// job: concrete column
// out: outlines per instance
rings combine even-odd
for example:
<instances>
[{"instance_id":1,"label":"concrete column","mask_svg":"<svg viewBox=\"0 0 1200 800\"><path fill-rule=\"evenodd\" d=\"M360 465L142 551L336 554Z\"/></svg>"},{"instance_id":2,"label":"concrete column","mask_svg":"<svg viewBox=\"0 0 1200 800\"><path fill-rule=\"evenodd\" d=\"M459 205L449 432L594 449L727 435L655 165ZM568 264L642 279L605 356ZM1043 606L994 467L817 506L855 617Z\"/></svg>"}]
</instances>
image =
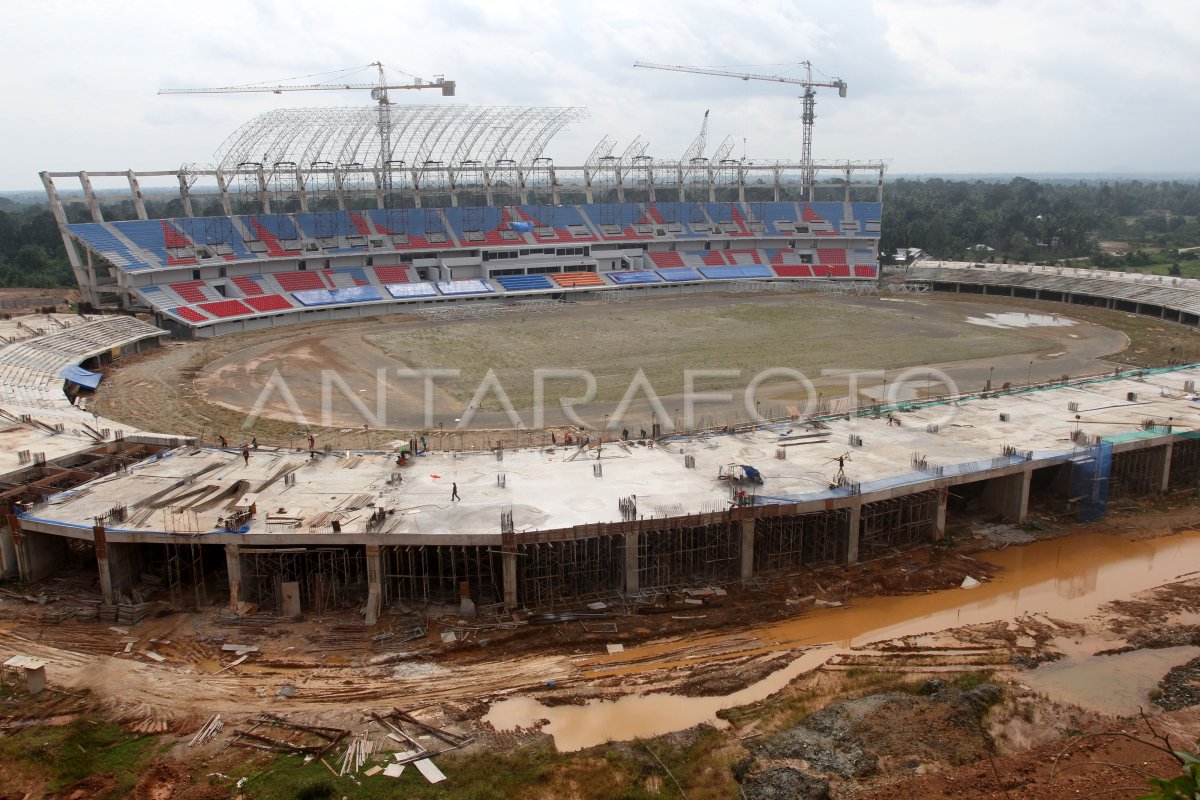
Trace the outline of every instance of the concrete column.
<instances>
[{"instance_id":1,"label":"concrete column","mask_svg":"<svg viewBox=\"0 0 1200 800\"><path fill-rule=\"evenodd\" d=\"M742 581L748 581L753 577L754 571L755 519L747 518L740 521L741 531L741 548L740 577Z\"/></svg>"},{"instance_id":2,"label":"concrete column","mask_svg":"<svg viewBox=\"0 0 1200 800\"><path fill-rule=\"evenodd\" d=\"M16 544L12 529L10 520L15 520L15 517L7 516L4 522L0 527L0 578L12 580L19 576L19 570L16 552Z\"/></svg>"},{"instance_id":3,"label":"concrete column","mask_svg":"<svg viewBox=\"0 0 1200 800\"><path fill-rule=\"evenodd\" d=\"M999 515L1006 521L1019 524L1026 521L1032 474L1032 467L1027 467L1020 472L988 479L980 500L983 508Z\"/></svg>"},{"instance_id":4,"label":"concrete column","mask_svg":"<svg viewBox=\"0 0 1200 800\"><path fill-rule=\"evenodd\" d=\"M938 493L938 502L935 521L934 541L942 540L946 530L948 499L949 494L948 487L942 487Z\"/></svg>"},{"instance_id":5,"label":"concrete column","mask_svg":"<svg viewBox=\"0 0 1200 800\"><path fill-rule=\"evenodd\" d=\"M861 499L856 499L849 509L847 564L854 564L858 562L859 554L859 542L861 527L861 517L862 503Z\"/></svg>"},{"instance_id":6,"label":"concrete column","mask_svg":"<svg viewBox=\"0 0 1200 800\"><path fill-rule=\"evenodd\" d=\"M378 545L365 545L366 572L368 587L368 594L365 611L365 623L369 625L377 624L382 610L383 594L382 583L383 567L382 548Z\"/></svg>"},{"instance_id":7,"label":"concrete column","mask_svg":"<svg viewBox=\"0 0 1200 800\"><path fill-rule=\"evenodd\" d=\"M518 593L518 554L514 551L504 551L502 555L502 576L505 608L509 610L515 609L519 604Z\"/></svg>"},{"instance_id":8,"label":"concrete column","mask_svg":"<svg viewBox=\"0 0 1200 800\"><path fill-rule=\"evenodd\" d=\"M1163 450L1163 458L1161 478L1161 482L1159 491L1164 494L1169 491L1170 479L1170 473L1173 451L1173 439L1168 441Z\"/></svg>"},{"instance_id":9,"label":"concrete column","mask_svg":"<svg viewBox=\"0 0 1200 800\"><path fill-rule=\"evenodd\" d=\"M103 526L97 525L93 527L93 538L101 591L104 604L113 606L115 602L112 579L108 554L108 547L106 537L106 531Z\"/></svg>"},{"instance_id":10,"label":"concrete column","mask_svg":"<svg viewBox=\"0 0 1200 800\"><path fill-rule=\"evenodd\" d=\"M625 574L625 593L630 594L637 593L640 589L639 562L640 534L637 530L625 533L624 540Z\"/></svg>"},{"instance_id":11,"label":"concrete column","mask_svg":"<svg viewBox=\"0 0 1200 800\"><path fill-rule=\"evenodd\" d=\"M230 597L229 604L231 611L238 613L239 603L243 598L240 546L236 544L226 544L225 549Z\"/></svg>"}]
</instances>

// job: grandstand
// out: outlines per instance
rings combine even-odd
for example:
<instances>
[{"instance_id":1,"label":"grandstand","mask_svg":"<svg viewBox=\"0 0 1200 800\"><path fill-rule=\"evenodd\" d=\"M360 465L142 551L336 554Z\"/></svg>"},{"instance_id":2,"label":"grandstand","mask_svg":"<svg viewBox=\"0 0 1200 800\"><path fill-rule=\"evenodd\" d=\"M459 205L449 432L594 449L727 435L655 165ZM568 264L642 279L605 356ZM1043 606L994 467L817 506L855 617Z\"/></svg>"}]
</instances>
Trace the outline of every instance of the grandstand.
<instances>
[{"instance_id":1,"label":"grandstand","mask_svg":"<svg viewBox=\"0 0 1200 800\"><path fill-rule=\"evenodd\" d=\"M973 497L984 512L1017 524L1027 521L1031 501L1086 521L1102 516L1108 498L1194 489L1200 470L1200 440L1194 432L1196 366L1087 376L1019 386L901 400L846 398L806 416L684 432L654 415L640 443L621 441L616 459L597 430L546 459L546 446L472 451L439 427L412 438L406 450L354 452L270 445L255 453L145 439L129 450L127 435L70 402L68 374L139 348L163 336L200 337L316 319L412 309L431 320L480 319L514 308L536 314L557 309L566 298L611 298L659 292L777 290L877 293L883 165L869 162L740 162L732 184L693 163L616 157L607 138L580 167L557 167L541 152L561 126L582 116L579 109L478 109L391 106L398 149L383 154L366 139L375 110L338 115L310 109L271 113L243 128L218 152L218 164L163 173L44 172L41 177L86 301L94 308L146 312L160 328L123 316L17 329L0 350L0 411L13 423L5 442L22 447L2 478L13 510L0 528L0 568L27 584L51 575L69 558L67 545L92 546L105 607L114 606L148 574L164 575L174 595L184 582L218 587L231 611L279 610L279 578L286 571L298 582L302 608L361 609L369 625L386 609L460 603L563 608L597 597L789 574L813 564L852 563L942 537L961 497ZM1196 325L1195 284L1104 275L921 266L901 286L1100 304ZM711 477L755 451L767 484L746 506ZM165 174L178 183L180 217L153 220L147 212L140 181ZM1080 407L1105 411L1069 432L1062 418ZM128 181L129 193L96 193L92 177ZM106 219L110 204L127 201L138 219ZM439 508L449 480L471 499ZM855 453L852 470L827 478L848 447ZM86 469L50 468L55 457L90 460ZM954 435L943 434L936 418L956 412ZM67 177L80 181L80 194L59 192ZM403 455L422 464L403 476Z\"/></svg>"},{"instance_id":2,"label":"grandstand","mask_svg":"<svg viewBox=\"0 0 1200 800\"><path fill-rule=\"evenodd\" d=\"M876 162L817 162L809 184L801 164L786 161L746 162L735 184L690 166L686 183L676 161L643 162L637 177L601 146L584 165L559 167L542 152L560 128L587 115L581 108L500 108L392 106L393 124L413 130L422 142L399 136L391 153L380 153L357 109L303 109L265 114L239 129L218 151L215 165L178 170L180 217L154 220L148 213L140 183L163 172L43 172L41 176L86 303L91 309L148 312L158 325L183 339L318 319L378 314L487 295L499 298L584 298L601 289L636 289L641 292L702 290L729 280L877 280L883 164ZM95 192L93 179L119 177L129 184L129 194ZM109 219L110 209L128 199L137 219ZM80 182L80 194L58 187L67 177ZM355 152L364 162L345 163L344 152Z\"/></svg>"}]
</instances>

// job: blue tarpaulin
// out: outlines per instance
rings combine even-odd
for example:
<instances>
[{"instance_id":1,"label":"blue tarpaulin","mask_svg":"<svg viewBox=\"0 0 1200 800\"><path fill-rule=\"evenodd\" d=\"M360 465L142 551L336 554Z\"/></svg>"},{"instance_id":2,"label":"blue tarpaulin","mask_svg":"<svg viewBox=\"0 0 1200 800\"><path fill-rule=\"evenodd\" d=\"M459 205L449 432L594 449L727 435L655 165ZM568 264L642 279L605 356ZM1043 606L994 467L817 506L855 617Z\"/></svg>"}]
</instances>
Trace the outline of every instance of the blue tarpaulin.
<instances>
[{"instance_id":1,"label":"blue tarpaulin","mask_svg":"<svg viewBox=\"0 0 1200 800\"><path fill-rule=\"evenodd\" d=\"M96 389L102 378L101 374L89 371L79 366L72 365L66 367L59 372L59 377L63 378L76 384L89 389Z\"/></svg>"},{"instance_id":2,"label":"blue tarpaulin","mask_svg":"<svg viewBox=\"0 0 1200 800\"><path fill-rule=\"evenodd\" d=\"M510 228L514 231L522 233L531 233L534 227L532 223L527 221L511 221L509 224Z\"/></svg>"}]
</instances>

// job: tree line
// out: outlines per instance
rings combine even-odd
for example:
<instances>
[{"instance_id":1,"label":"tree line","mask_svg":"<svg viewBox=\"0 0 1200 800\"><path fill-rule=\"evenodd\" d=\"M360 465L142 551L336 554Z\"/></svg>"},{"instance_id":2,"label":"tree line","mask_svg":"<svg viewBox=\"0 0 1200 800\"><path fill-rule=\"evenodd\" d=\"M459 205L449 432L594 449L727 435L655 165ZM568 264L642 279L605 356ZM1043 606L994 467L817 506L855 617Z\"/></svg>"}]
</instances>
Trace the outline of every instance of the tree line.
<instances>
[{"instance_id":1,"label":"tree line","mask_svg":"<svg viewBox=\"0 0 1200 800\"><path fill-rule=\"evenodd\" d=\"M887 182L883 207L881 253L888 254L899 248L921 248L937 259L1007 259L1025 262L1086 258L1100 267L1129 269L1154 262L1153 252L1200 246L1200 181L1036 181L1019 177L1006 181L927 179L900 179ZM45 205L21 205L0 196L0 287L69 287L74 280L55 221ZM182 212L179 201L146 199L151 217L177 216ZM132 203L123 202L104 207L109 219L127 219L133 216ZM1123 256L1107 255L1099 245L1107 241L1125 243ZM72 205L69 210L73 223L87 221L85 208ZM1185 254L1181 259L1196 259L1196 254Z\"/></svg>"},{"instance_id":2,"label":"tree line","mask_svg":"<svg viewBox=\"0 0 1200 800\"><path fill-rule=\"evenodd\" d=\"M1120 242L1122 251L1176 249L1200 245L1200 181L1117 181L1039 182L1019 177L1008 181L895 180L885 186L881 247L883 254L904 247L920 248L938 259L974 258L980 255L1023 262L1095 257L1098 266L1138 266L1110 258L1106 263L1101 242Z\"/></svg>"}]
</instances>

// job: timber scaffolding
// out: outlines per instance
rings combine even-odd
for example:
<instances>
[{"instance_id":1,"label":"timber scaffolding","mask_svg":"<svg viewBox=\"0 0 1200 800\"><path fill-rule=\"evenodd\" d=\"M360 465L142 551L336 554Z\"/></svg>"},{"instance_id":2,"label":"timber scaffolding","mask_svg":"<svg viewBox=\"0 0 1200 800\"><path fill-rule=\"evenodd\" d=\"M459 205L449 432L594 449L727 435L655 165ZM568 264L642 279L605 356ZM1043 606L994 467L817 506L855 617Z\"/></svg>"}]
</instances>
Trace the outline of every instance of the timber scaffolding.
<instances>
[{"instance_id":1,"label":"timber scaffolding","mask_svg":"<svg viewBox=\"0 0 1200 800\"><path fill-rule=\"evenodd\" d=\"M365 558L361 548L329 547L299 547L295 548L240 548L242 585L249 599L262 610L272 610L282 613L285 607L284 584L297 583L301 607L313 613L321 614L360 603L366 596Z\"/></svg>"}]
</instances>

